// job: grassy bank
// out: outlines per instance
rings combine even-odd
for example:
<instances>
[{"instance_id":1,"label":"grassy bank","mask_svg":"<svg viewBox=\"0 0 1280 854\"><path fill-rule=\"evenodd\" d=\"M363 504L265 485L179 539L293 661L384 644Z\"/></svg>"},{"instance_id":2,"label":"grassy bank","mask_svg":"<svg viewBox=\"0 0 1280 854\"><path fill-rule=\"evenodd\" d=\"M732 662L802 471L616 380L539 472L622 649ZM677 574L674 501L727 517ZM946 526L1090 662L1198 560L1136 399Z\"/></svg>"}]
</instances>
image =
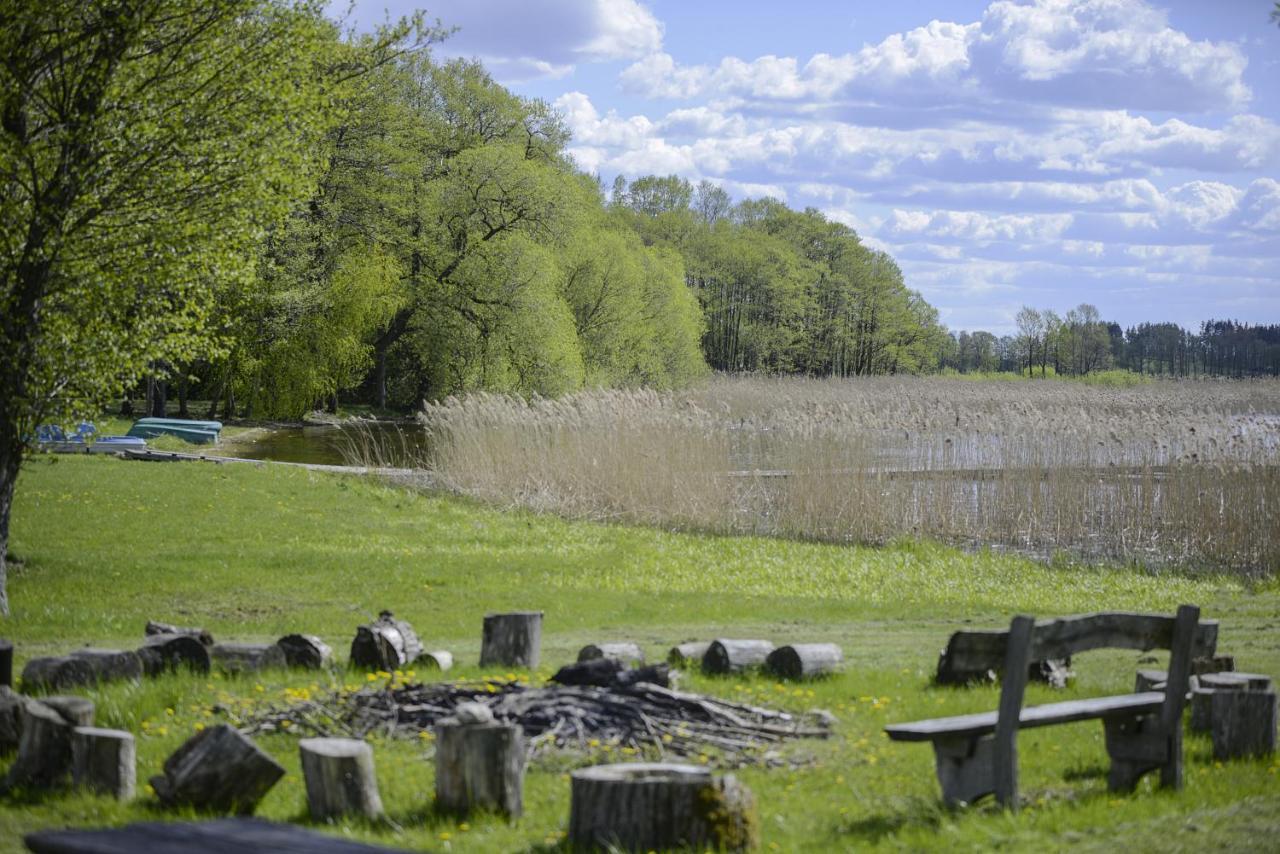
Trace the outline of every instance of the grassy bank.
<instances>
[{"instance_id":1,"label":"grassy bank","mask_svg":"<svg viewBox=\"0 0 1280 854\"><path fill-rule=\"evenodd\" d=\"M885 722L995 708L995 689L937 690L927 687L937 652L950 632L964 624L1000 626L1016 611L1051 614L1106 608L1165 610L1189 600L1223 621L1221 648L1238 656L1241 667L1280 675L1280 592L1274 582L1248 589L1241 581L1040 565L1017 557L910 544L873 549L740 537L696 536L490 510L458 500L419 495L365 481L288 469L55 458L31 461L19 483L11 549L21 561L10 582L15 616L2 626L23 659L83 645L134 646L147 618L205 625L222 639L267 640L295 630L320 634L344 656L355 626L386 607L413 623L430 647L452 648L461 662L475 662L485 611L532 607L546 612L543 658L549 670L591 640L629 637L655 655L678 640L719 635L838 641L847 653L848 672L830 681L795 687L759 679L688 679L685 686L795 709L828 708L840 718L836 739L788 746L796 770L745 769L740 774L757 793L765 850L896 848L1080 847L1178 850L1213 843L1244 848L1280 828L1280 765L1270 761L1213 764L1206 739L1189 738L1187 788L1174 794L1143 786L1132 796L1107 795L1101 727L1095 722L1028 732L1020 739L1026 810L1012 817L984 807L956 812L940 810L930 751L924 746L891 745L879 735ZM465 851L526 850L556 843L569 815L566 763L537 765L529 772L526 818L514 825L483 817L464 822L432 814L430 744L382 741L374 744L384 799L401 832L351 825L351 834L398 846ZM126 727L139 735L139 775L145 779L195 727L219 718L212 708L283 699L286 689L324 690L352 679L277 674L257 680L174 678L95 691L101 725ZM155 819L155 803L146 794L129 806L76 794L0 799L0 850L18 850L19 834L40 827ZM1130 690L1138 654L1101 652L1078 660L1079 681L1068 697ZM279 734L261 741L290 771L259 809L265 817L301 820L305 807L294 739Z\"/></svg>"}]
</instances>

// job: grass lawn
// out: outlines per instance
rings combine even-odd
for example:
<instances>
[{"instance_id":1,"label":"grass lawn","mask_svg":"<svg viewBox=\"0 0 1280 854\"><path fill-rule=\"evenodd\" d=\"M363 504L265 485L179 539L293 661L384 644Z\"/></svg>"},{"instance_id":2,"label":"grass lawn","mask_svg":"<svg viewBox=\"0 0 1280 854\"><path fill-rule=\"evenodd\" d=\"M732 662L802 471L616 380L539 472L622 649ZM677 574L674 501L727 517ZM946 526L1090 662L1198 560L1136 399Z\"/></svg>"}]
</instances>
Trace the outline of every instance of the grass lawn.
<instances>
[{"instance_id":1,"label":"grass lawn","mask_svg":"<svg viewBox=\"0 0 1280 854\"><path fill-rule=\"evenodd\" d=\"M762 678L685 678L684 687L795 709L827 708L841 720L831 742L794 742L785 752L804 763L795 770L746 769L738 773L757 795L763 850L952 849L1257 850L1280 832L1280 758L1217 765L1205 737L1187 738L1186 788L1173 794L1144 783L1131 796L1106 793L1102 726L1096 721L1029 731L1020 737L1022 791L1029 804L1015 816L987 806L949 812L940 807L929 747L889 743L880 733L884 723L996 708L997 689L933 689L928 680L948 633L964 625L1003 627L1015 611L1047 616L1101 609L1170 610L1191 601L1222 622L1219 650L1235 654L1240 668L1280 675L1280 586L1056 565L919 544L863 549L748 538L703 537L497 511L359 479L285 468L63 457L33 459L21 474L12 526L11 618L0 631L16 642L19 661L88 644L133 648L148 618L206 626L221 640L270 640L294 631L320 634L344 660L355 627L386 607L413 624L429 648L450 648L463 665L477 661L483 613L507 609L545 610L542 678L591 640L633 639L655 657L679 640L728 636L839 642L849 666L838 678L807 685L780 685ZM465 822L433 814L430 741L378 742L373 745L384 802L399 831L353 824L324 829L406 848L464 851L526 851L557 845L568 818L567 762L535 764L526 779L526 816L514 826L484 815ZM286 689L318 690L363 680L346 672L324 677L279 673L253 679L175 677L94 691L99 725L131 729L139 738L139 786L194 729L218 718L212 708L282 699ZM70 793L0 797L0 851L21 851L20 834L52 826L111 824L166 816L146 791L131 805ZM1078 683L1064 693L1032 688L1027 702L1130 691L1140 654L1104 651L1077 658ZM259 740L289 771L258 809L263 817L305 821L305 800L294 738L276 734ZM467 665L457 675L485 675Z\"/></svg>"}]
</instances>

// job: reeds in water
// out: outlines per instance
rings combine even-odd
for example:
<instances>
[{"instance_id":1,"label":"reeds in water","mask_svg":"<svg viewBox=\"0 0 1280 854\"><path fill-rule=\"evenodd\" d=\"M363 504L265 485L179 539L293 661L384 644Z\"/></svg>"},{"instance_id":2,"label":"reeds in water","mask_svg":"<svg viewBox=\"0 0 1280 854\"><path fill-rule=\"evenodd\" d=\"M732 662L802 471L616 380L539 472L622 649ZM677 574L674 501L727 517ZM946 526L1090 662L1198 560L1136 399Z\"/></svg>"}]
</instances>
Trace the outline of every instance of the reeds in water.
<instances>
[{"instance_id":1,"label":"reeds in water","mask_svg":"<svg viewBox=\"0 0 1280 854\"><path fill-rule=\"evenodd\" d=\"M550 400L478 394L427 405L421 417L428 434L430 467L439 485L489 502L581 517L728 533L755 533L843 542L881 543L902 537L922 537L969 546L1011 547L1042 555L1062 550L1082 557L1260 576L1274 573L1280 559L1280 382L1161 382L1126 388L1102 388L1064 382L960 382L936 378L826 380L719 377L687 392L590 391Z\"/></svg>"}]
</instances>

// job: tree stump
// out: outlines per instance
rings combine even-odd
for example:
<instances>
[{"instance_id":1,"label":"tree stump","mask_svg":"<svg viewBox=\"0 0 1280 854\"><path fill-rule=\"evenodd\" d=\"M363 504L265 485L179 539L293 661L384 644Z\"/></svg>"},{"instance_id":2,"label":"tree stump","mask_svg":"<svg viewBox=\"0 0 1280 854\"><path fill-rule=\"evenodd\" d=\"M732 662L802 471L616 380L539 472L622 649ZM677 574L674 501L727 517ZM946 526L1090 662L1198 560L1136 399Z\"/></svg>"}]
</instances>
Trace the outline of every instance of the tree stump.
<instances>
[{"instance_id":1,"label":"tree stump","mask_svg":"<svg viewBox=\"0 0 1280 854\"><path fill-rule=\"evenodd\" d=\"M613 643L590 644L583 647L578 654L577 661L582 662L603 658L613 659L628 665L643 665L645 661L645 656L638 644L630 642L611 642Z\"/></svg>"},{"instance_id":2,"label":"tree stump","mask_svg":"<svg viewBox=\"0 0 1280 854\"><path fill-rule=\"evenodd\" d=\"M1207 673L1197 677L1197 685L1192 691L1190 706L1189 728L1195 732L1211 732L1215 727L1212 699L1215 694L1221 692L1226 693L1266 691L1271 687L1270 677L1260 674L1229 672Z\"/></svg>"},{"instance_id":3,"label":"tree stump","mask_svg":"<svg viewBox=\"0 0 1280 854\"><path fill-rule=\"evenodd\" d=\"M314 820L326 821L348 815L356 815L374 819L384 814L376 779L372 750L367 743L354 739L330 738L307 738L299 741L301 765L305 781L309 811Z\"/></svg>"},{"instance_id":4,"label":"tree stump","mask_svg":"<svg viewBox=\"0 0 1280 854\"><path fill-rule=\"evenodd\" d=\"M221 670L232 675L257 672L268 668L283 669L286 665L286 655L278 644L258 644L225 642L212 646L209 651L211 660L217 664Z\"/></svg>"},{"instance_id":5,"label":"tree stump","mask_svg":"<svg viewBox=\"0 0 1280 854\"><path fill-rule=\"evenodd\" d=\"M144 675L152 677L182 669L204 674L209 672L211 664L208 648L195 636L187 634L169 633L148 636L137 653L142 663Z\"/></svg>"},{"instance_id":6,"label":"tree stump","mask_svg":"<svg viewBox=\"0 0 1280 854\"><path fill-rule=\"evenodd\" d=\"M147 621L145 628L145 636L176 634L195 638L205 646L212 646L215 641L210 632L202 628L194 627L186 627L155 621Z\"/></svg>"},{"instance_id":7,"label":"tree stump","mask_svg":"<svg viewBox=\"0 0 1280 854\"><path fill-rule=\"evenodd\" d=\"M25 702L24 698L8 686L0 685L0 756L6 756L18 749L21 733L21 723L23 708Z\"/></svg>"},{"instance_id":8,"label":"tree stump","mask_svg":"<svg viewBox=\"0 0 1280 854\"><path fill-rule=\"evenodd\" d=\"M17 757L10 768L4 782L5 791L18 785L46 788L63 783L70 775L72 768L72 727L91 724L93 715L93 703L83 698L53 697L44 701L26 700L23 706L21 722L22 729Z\"/></svg>"},{"instance_id":9,"label":"tree stump","mask_svg":"<svg viewBox=\"0 0 1280 854\"><path fill-rule=\"evenodd\" d=\"M368 670L380 670L391 672L415 662L423 652L423 647L416 633L407 621L395 619L390 611L382 611L376 621L358 628L350 649L350 662L352 666Z\"/></svg>"},{"instance_id":10,"label":"tree stump","mask_svg":"<svg viewBox=\"0 0 1280 854\"><path fill-rule=\"evenodd\" d=\"M676 849L745 851L755 846L757 834L753 796L731 775L715 778L708 768L682 764L630 763L582 768L571 773L571 806L568 841L574 849L640 851Z\"/></svg>"},{"instance_id":11,"label":"tree stump","mask_svg":"<svg viewBox=\"0 0 1280 854\"><path fill-rule=\"evenodd\" d=\"M526 760L524 740L520 725L497 722L488 708L480 703L461 703L453 716L438 720L434 728L436 739L436 799L438 808L444 811L465 814L476 809L496 810L513 818L521 816L523 809L523 787Z\"/></svg>"},{"instance_id":12,"label":"tree stump","mask_svg":"<svg viewBox=\"0 0 1280 854\"><path fill-rule=\"evenodd\" d=\"M769 655L775 648L771 642L764 640L735 640L717 639L710 644L702 660L702 669L709 674L722 674L737 673L762 666Z\"/></svg>"},{"instance_id":13,"label":"tree stump","mask_svg":"<svg viewBox=\"0 0 1280 854\"><path fill-rule=\"evenodd\" d=\"M517 612L486 615L484 619L480 666L500 666L536 669L539 663L543 612Z\"/></svg>"},{"instance_id":14,"label":"tree stump","mask_svg":"<svg viewBox=\"0 0 1280 854\"><path fill-rule=\"evenodd\" d=\"M229 725L221 724L201 731L178 748L163 764L164 774L152 777L150 782L161 802L168 806L189 805L196 809L217 812L231 812L242 815L252 814L259 801L284 774L284 769L251 740Z\"/></svg>"},{"instance_id":15,"label":"tree stump","mask_svg":"<svg viewBox=\"0 0 1280 854\"><path fill-rule=\"evenodd\" d=\"M764 668L767 672L781 679L805 679L829 675L840 669L843 664L843 656L841 648L837 644L823 643L815 644L797 644L780 647L769 653L765 661Z\"/></svg>"},{"instance_id":16,"label":"tree stump","mask_svg":"<svg viewBox=\"0 0 1280 854\"><path fill-rule=\"evenodd\" d=\"M442 672L450 670L454 662L454 658L451 652L443 650L437 650L424 653L420 658L418 663L425 668L438 670Z\"/></svg>"},{"instance_id":17,"label":"tree stump","mask_svg":"<svg viewBox=\"0 0 1280 854\"><path fill-rule=\"evenodd\" d=\"M95 704L87 698L76 695L54 695L41 698L39 702L53 709L66 722L71 726L92 726L95 718Z\"/></svg>"},{"instance_id":18,"label":"tree stump","mask_svg":"<svg viewBox=\"0 0 1280 854\"><path fill-rule=\"evenodd\" d=\"M71 743L73 783L77 786L114 797L118 800L128 800L134 797L136 780L136 746L134 736L127 731L80 726L72 730Z\"/></svg>"},{"instance_id":19,"label":"tree stump","mask_svg":"<svg viewBox=\"0 0 1280 854\"><path fill-rule=\"evenodd\" d=\"M1277 745L1277 694L1273 691L1247 691L1217 691L1211 697L1213 755L1216 760L1268 756L1275 753Z\"/></svg>"},{"instance_id":20,"label":"tree stump","mask_svg":"<svg viewBox=\"0 0 1280 854\"><path fill-rule=\"evenodd\" d=\"M671 648L666 659L672 667L686 667L694 665L700 666L702 660L710 646L710 642L685 642Z\"/></svg>"},{"instance_id":21,"label":"tree stump","mask_svg":"<svg viewBox=\"0 0 1280 854\"><path fill-rule=\"evenodd\" d=\"M291 634L281 638L276 642L284 654L286 664L292 668L316 670L330 667L333 662L333 650L318 637L313 635Z\"/></svg>"},{"instance_id":22,"label":"tree stump","mask_svg":"<svg viewBox=\"0 0 1280 854\"><path fill-rule=\"evenodd\" d=\"M12 668L14 647L13 643L7 640L0 639L0 687L12 687L13 683L13 672Z\"/></svg>"}]
</instances>

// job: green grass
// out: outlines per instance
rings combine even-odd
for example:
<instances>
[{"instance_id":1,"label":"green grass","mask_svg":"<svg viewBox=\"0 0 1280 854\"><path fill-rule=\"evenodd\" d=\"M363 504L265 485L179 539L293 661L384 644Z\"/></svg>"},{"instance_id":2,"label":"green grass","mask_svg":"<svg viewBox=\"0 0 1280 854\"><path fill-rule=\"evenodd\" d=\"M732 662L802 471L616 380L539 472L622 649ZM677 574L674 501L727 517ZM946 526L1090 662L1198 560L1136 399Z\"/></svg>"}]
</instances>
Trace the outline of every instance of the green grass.
<instances>
[{"instance_id":1,"label":"green grass","mask_svg":"<svg viewBox=\"0 0 1280 854\"><path fill-rule=\"evenodd\" d=\"M738 772L758 796L764 850L1063 848L1153 850L1250 847L1280 830L1280 761L1213 763L1207 739L1188 738L1186 788L1174 794L1142 785L1132 796L1107 794L1101 726L1095 722L1031 731L1020 737L1022 789L1030 804L1015 816L988 807L942 810L928 747L887 743L879 731L888 722L995 708L996 689L946 690L927 686L939 648L958 626L1004 626L1015 611L1047 615L1108 608L1166 610L1190 600L1223 622L1221 645L1244 669L1280 674L1280 591L1275 582L1247 589L1240 582L1030 562L1022 558L908 543L878 550L751 538L703 537L497 511L357 479L284 468L77 458L36 458L21 473L13 522L12 616L2 631L16 641L19 660L84 645L133 647L147 618L203 625L225 640L271 640L293 630L320 634L344 657L356 625L388 607L415 626L429 648L451 648L462 663L476 661L485 611L532 608L546 611L542 676L594 639L635 639L653 656L681 639L729 636L838 641L847 653L848 671L836 678L802 686L782 686L762 678L686 679L686 687L793 708L827 707L841 719L834 740L794 743L785 752L806 763L795 770L751 768ZM383 798L400 832L354 824L329 830L402 847L470 851L524 851L556 843L568 820L566 763L535 764L527 778L525 819L513 825L488 816L464 822L432 813L430 743L379 741L374 746ZM212 708L283 699L285 689L342 687L354 677L272 674L257 680L174 678L94 690L101 723L138 733L140 784L196 727L218 719ZM76 793L0 798L0 851L19 850L19 835L41 827L127 822L165 816L147 793L128 806ZM1139 654L1111 652L1081 656L1069 698L1130 690ZM260 741L289 770L258 810L267 818L304 821L305 803L294 739L276 734ZM1036 687L1030 702L1064 697Z\"/></svg>"}]
</instances>

